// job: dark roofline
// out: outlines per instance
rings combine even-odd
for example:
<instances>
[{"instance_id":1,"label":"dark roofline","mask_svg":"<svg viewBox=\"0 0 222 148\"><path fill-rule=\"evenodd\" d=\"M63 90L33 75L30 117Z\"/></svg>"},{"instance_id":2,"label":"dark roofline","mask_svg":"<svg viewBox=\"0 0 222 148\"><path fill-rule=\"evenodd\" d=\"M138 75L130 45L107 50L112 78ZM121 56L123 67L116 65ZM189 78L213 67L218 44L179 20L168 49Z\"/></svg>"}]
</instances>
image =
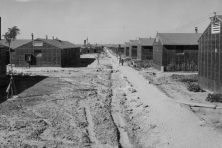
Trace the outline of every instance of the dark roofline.
<instances>
[{"instance_id":1,"label":"dark roofline","mask_svg":"<svg viewBox=\"0 0 222 148\"><path fill-rule=\"evenodd\" d=\"M149 41L153 40L154 43L155 39L156 38L150 38L152 37L148 38L139 38L139 44L141 45L140 41L142 40L146 40ZM153 42L152 45L148 44L150 45L145 44L143 45L148 46L153 46Z\"/></svg>"},{"instance_id":2,"label":"dark roofline","mask_svg":"<svg viewBox=\"0 0 222 148\"><path fill-rule=\"evenodd\" d=\"M66 41L55 39L48 39L38 38L33 41L37 40L40 40L46 43L54 46L61 49L69 49L76 48L80 48L80 46L76 46L76 45L68 41ZM54 45L49 42L46 41L55 41L60 43L60 46L58 46ZM67 44L67 43L73 45L73 47L64 47L63 48L62 43Z\"/></svg>"},{"instance_id":3,"label":"dark roofline","mask_svg":"<svg viewBox=\"0 0 222 148\"><path fill-rule=\"evenodd\" d=\"M131 42L132 41L134 42L134 41L139 43L139 40L133 40L129 40L130 42L129 42L131 46ZM139 44L135 45L138 46L138 45Z\"/></svg>"},{"instance_id":4,"label":"dark roofline","mask_svg":"<svg viewBox=\"0 0 222 148\"><path fill-rule=\"evenodd\" d=\"M198 34L201 36L199 38L204 34L202 33L157 33L157 36L159 36L159 34L161 35L162 34ZM197 40L197 44L169 44L165 43L163 44L162 40L161 42L161 37L159 37L159 39L163 46L164 45L198 45L198 40L200 39ZM156 38L155 37L155 39L156 39ZM154 39L154 41L155 41L155 40Z\"/></svg>"}]
</instances>

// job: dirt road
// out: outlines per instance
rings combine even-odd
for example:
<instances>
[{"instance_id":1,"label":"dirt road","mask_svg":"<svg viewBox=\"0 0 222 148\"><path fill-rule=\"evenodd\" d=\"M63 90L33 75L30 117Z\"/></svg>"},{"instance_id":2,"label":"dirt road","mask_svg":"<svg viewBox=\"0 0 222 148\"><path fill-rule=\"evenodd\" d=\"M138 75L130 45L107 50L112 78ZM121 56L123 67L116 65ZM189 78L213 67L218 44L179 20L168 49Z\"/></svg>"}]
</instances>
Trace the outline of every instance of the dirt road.
<instances>
[{"instance_id":1,"label":"dirt road","mask_svg":"<svg viewBox=\"0 0 222 148\"><path fill-rule=\"evenodd\" d=\"M19 84L16 80L16 85L20 91L17 98L10 99L1 103L0 106L0 148L72 148L122 148L119 135L119 131L114 121L112 111L112 98L113 94L112 89L112 69L102 68L102 66L98 67L96 61L92 60L95 55L91 55L85 57L84 65L89 67L75 68L32 68L30 69L16 68L17 71L22 71L26 75L18 77ZM103 64L110 65L110 60L106 57L100 60Z\"/></svg>"},{"instance_id":2,"label":"dirt road","mask_svg":"<svg viewBox=\"0 0 222 148\"><path fill-rule=\"evenodd\" d=\"M45 68L17 69L29 74L26 76L21 76L15 84L20 85L19 94L17 98L8 100L0 104L0 147L9 148L69 148L74 147L79 148L83 147L88 148L154 148L158 147L163 148L222 148L221 142L222 136L219 132L207 124L186 107L174 102L152 84L148 84L146 80L135 70L127 66L118 66L116 57L109 58L106 56L100 59L100 65L94 60L93 55L84 55L84 67L80 68Z\"/></svg>"},{"instance_id":3,"label":"dirt road","mask_svg":"<svg viewBox=\"0 0 222 148\"><path fill-rule=\"evenodd\" d=\"M126 66L118 66L116 61L116 57L111 54L109 54L112 58L117 68L132 85L136 90L136 92L127 94L128 107L132 109L131 122L135 123L139 128L136 134L136 141L143 147L153 147L186 148L222 148L222 134L220 133L212 127L208 125L202 120L192 112L184 106L174 102L169 101L170 99L163 93L152 84L148 84L146 80L135 70L130 67ZM147 104L149 107L144 108Z\"/></svg>"}]
</instances>

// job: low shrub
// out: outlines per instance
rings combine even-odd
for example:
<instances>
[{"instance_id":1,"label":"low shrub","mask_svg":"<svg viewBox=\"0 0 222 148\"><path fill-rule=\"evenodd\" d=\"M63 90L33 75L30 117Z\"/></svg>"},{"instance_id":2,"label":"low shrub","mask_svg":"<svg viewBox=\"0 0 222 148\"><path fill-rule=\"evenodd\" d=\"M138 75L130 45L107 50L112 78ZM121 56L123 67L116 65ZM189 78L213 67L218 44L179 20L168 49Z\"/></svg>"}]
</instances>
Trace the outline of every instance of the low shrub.
<instances>
[{"instance_id":1,"label":"low shrub","mask_svg":"<svg viewBox=\"0 0 222 148\"><path fill-rule=\"evenodd\" d=\"M151 60L138 60L134 61L135 68L136 67L140 69L141 68L148 68L153 66L153 61Z\"/></svg>"},{"instance_id":2,"label":"low shrub","mask_svg":"<svg viewBox=\"0 0 222 148\"><path fill-rule=\"evenodd\" d=\"M170 76L171 78L177 81L178 81L185 83L189 83L187 84L191 83L195 83L196 82L197 84L198 80L198 75L196 74L182 75L174 74Z\"/></svg>"},{"instance_id":3,"label":"low shrub","mask_svg":"<svg viewBox=\"0 0 222 148\"><path fill-rule=\"evenodd\" d=\"M214 94L208 94L207 99L206 97L206 101L213 102L217 102L222 103L222 94L212 93Z\"/></svg>"},{"instance_id":4,"label":"low shrub","mask_svg":"<svg viewBox=\"0 0 222 148\"><path fill-rule=\"evenodd\" d=\"M201 88L198 84L192 83L190 84L189 85L187 89L190 91L195 92L204 92L203 88L202 90Z\"/></svg>"},{"instance_id":5,"label":"low shrub","mask_svg":"<svg viewBox=\"0 0 222 148\"><path fill-rule=\"evenodd\" d=\"M198 71L198 67L196 63L194 61L190 61L189 63L189 61L180 63L176 62L173 60L171 60L169 64L166 66L166 70L169 71Z\"/></svg>"}]
</instances>

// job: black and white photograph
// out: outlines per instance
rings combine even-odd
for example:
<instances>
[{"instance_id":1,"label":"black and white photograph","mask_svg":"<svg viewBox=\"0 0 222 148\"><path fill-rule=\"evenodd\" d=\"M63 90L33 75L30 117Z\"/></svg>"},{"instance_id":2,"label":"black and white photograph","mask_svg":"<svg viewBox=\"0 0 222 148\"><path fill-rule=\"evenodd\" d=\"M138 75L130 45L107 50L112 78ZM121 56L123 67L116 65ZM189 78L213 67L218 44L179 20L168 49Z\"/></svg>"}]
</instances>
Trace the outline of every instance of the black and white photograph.
<instances>
[{"instance_id":1,"label":"black and white photograph","mask_svg":"<svg viewBox=\"0 0 222 148\"><path fill-rule=\"evenodd\" d=\"M0 148L222 148L222 0L0 0Z\"/></svg>"}]
</instances>

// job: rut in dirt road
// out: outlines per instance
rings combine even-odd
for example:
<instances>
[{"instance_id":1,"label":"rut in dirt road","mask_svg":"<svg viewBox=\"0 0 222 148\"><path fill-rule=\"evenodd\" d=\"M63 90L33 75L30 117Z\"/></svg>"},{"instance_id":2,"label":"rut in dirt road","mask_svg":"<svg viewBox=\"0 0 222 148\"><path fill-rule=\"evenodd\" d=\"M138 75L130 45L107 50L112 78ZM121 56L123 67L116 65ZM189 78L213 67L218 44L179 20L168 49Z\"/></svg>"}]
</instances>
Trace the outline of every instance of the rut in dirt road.
<instances>
[{"instance_id":1,"label":"rut in dirt road","mask_svg":"<svg viewBox=\"0 0 222 148\"><path fill-rule=\"evenodd\" d=\"M121 148L121 144L119 142L119 131L115 124L111 113L112 91L112 84L110 80L111 76L111 71L105 71L85 68L77 71L66 70L56 71L56 79L53 73L51 75L50 71L42 71L43 75L48 75L49 77L20 94L16 100L9 100L1 104L0 105L0 148L3 147L9 148L14 147L18 148L29 147L37 147L41 148L44 147L48 148L53 147L76 148L82 147L89 148Z\"/></svg>"}]
</instances>

